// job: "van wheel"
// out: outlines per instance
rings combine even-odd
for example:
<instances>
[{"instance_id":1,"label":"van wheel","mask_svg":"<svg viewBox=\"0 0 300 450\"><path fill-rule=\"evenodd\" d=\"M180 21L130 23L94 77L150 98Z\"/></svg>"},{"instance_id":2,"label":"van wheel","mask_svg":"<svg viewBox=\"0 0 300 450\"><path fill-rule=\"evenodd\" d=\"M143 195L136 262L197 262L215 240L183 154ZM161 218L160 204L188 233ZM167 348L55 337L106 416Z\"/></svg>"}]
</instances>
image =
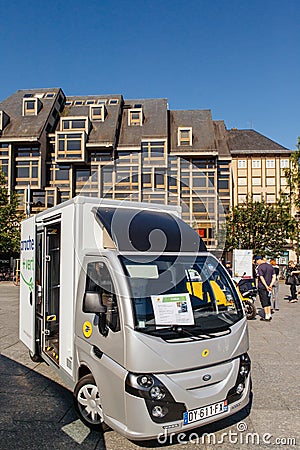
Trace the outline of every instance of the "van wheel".
<instances>
[{"instance_id":1,"label":"van wheel","mask_svg":"<svg viewBox=\"0 0 300 450\"><path fill-rule=\"evenodd\" d=\"M84 424L90 428L98 431L102 429L104 431L109 428L107 426L103 420L103 414L100 395L93 376L90 374L81 378L77 384L74 391L74 406L77 413Z\"/></svg>"}]
</instances>

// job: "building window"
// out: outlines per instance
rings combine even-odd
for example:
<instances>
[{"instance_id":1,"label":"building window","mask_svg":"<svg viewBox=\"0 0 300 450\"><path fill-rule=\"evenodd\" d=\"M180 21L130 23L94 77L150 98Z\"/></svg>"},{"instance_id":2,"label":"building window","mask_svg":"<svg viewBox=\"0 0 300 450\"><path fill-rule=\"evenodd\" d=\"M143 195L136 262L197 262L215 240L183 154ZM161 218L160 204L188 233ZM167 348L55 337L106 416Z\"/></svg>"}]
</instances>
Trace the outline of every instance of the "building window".
<instances>
[{"instance_id":1,"label":"building window","mask_svg":"<svg viewBox=\"0 0 300 450\"><path fill-rule=\"evenodd\" d=\"M64 166L56 164L50 167L50 179L51 183L49 184L54 184L58 185L60 184L64 185L69 184L70 180L70 166Z\"/></svg>"},{"instance_id":2,"label":"building window","mask_svg":"<svg viewBox=\"0 0 300 450\"><path fill-rule=\"evenodd\" d=\"M266 160L266 167L267 169L271 169L275 168L275 160L273 159L271 160Z\"/></svg>"},{"instance_id":3,"label":"building window","mask_svg":"<svg viewBox=\"0 0 300 450\"><path fill-rule=\"evenodd\" d=\"M247 179L243 177L239 177L238 180L238 186L246 186L247 184Z\"/></svg>"},{"instance_id":4,"label":"building window","mask_svg":"<svg viewBox=\"0 0 300 450\"><path fill-rule=\"evenodd\" d=\"M273 177L267 177L266 180L266 185L269 186L275 186L275 178Z\"/></svg>"},{"instance_id":5,"label":"building window","mask_svg":"<svg viewBox=\"0 0 300 450\"><path fill-rule=\"evenodd\" d=\"M254 194L252 198L253 198L253 202L260 202L261 200L261 194Z\"/></svg>"},{"instance_id":6,"label":"building window","mask_svg":"<svg viewBox=\"0 0 300 450\"><path fill-rule=\"evenodd\" d=\"M40 148L37 146L31 145L33 146L28 145L30 146L19 146L15 148L15 157L39 157L40 155Z\"/></svg>"},{"instance_id":7,"label":"building window","mask_svg":"<svg viewBox=\"0 0 300 450\"><path fill-rule=\"evenodd\" d=\"M238 168L243 169L245 169L247 165L247 164L246 160L238 160Z\"/></svg>"},{"instance_id":8,"label":"building window","mask_svg":"<svg viewBox=\"0 0 300 450\"><path fill-rule=\"evenodd\" d=\"M244 203L245 203L247 199L247 195L245 194L241 194L239 195L238 196L238 202L239 204Z\"/></svg>"},{"instance_id":9,"label":"building window","mask_svg":"<svg viewBox=\"0 0 300 450\"><path fill-rule=\"evenodd\" d=\"M9 161L8 159L2 159L1 157L0 162L0 168L5 175L6 179L8 177L8 173Z\"/></svg>"},{"instance_id":10,"label":"building window","mask_svg":"<svg viewBox=\"0 0 300 450\"><path fill-rule=\"evenodd\" d=\"M289 168L289 160L287 159L281 159L280 162L280 168Z\"/></svg>"},{"instance_id":11,"label":"building window","mask_svg":"<svg viewBox=\"0 0 300 450\"><path fill-rule=\"evenodd\" d=\"M7 124L9 123L10 119L8 115L2 110L0 110L0 135L1 133Z\"/></svg>"},{"instance_id":12,"label":"building window","mask_svg":"<svg viewBox=\"0 0 300 450\"><path fill-rule=\"evenodd\" d=\"M37 115L40 110L42 106L42 105L41 101L37 98L23 98L22 113L23 116L28 116Z\"/></svg>"},{"instance_id":13,"label":"building window","mask_svg":"<svg viewBox=\"0 0 300 450\"><path fill-rule=\"evenodd\" d=\"M65 159L77 161L84 161L85 143L85 132L77 133L73 132L65 133L58 132L56 135L56 160L65 160Z\"/></svg>"},{"instance_id":14,"label":"building window","mask_svg":"<svg viewBox=\"0 0 300 450\"><path fill-rule=\"evenodd\" d=\"M142 150L143 164L152 165L154 160L158 165L159 165L167 163L166 162L166 142L164 141L149 141L147 142L142 142Z\"/></svg>"},{"instance_id":15,"label":"building window","mask_svg":"<svg viewBox=\"0 0 300 450\"><path fill-rule=\"evenodd\" d=\"M261 178L259 177L253 177L252 180L252 186L261 186Z\"/></svg>"},{"instance_id":16,"label":"building window","mask_svg":"<svg viewBox=\"0 0 300 450\"><path fill-rule=\"evenodd\" d=\"M178 146L192 146L192 127L179 127L178 130Z\"/></svg>"},{"instance_id":17,"label":"building window","mask_svg":"<svg viewBox=\"0 0 300 450\"><path fill-rule=\"evenodd\" d=\"M223 175L218 177L218 190L221 191L228 191L229 189L229 180L227 176L226 176Z\"/></svg>"},{"instance_id":18,"label":"building window","mask_svg":"<svg viewBox=\"0 0 300 450\"><path fill-rule=\"evenodd\" d=\"M83 130L87 132L88 132L89 123L88 122L88 118L86 117L69 117L67 118L61 118L61 123L60 127L61 131L68 130Z\"/></svg>"},{"instance_id":19,"label":"building window","mask_svg":"<svg viewBox=\"0 0 300 450\"><path fill-rule=\"evenodd\" d=\"M252 167L253 169L257 169L261 168L261 160L252 160Z\"/></svg>"},{"instance_id":20,"label":"building window","mask_svg":"<svg viewBox=\"0 0 300 450\"><path fill-rule=\"evenodd\" d=\"M275 203L276 201L276 199L274 194L267 194L266 198L266 202L269 203Z\"/></svg>"},{"instance_id":21,"label":"building window","mask_svg":"<svg viewBox=\"0 0 300 450\"><path fill-rule=\"evenodd\" d=\"M109 101L109 105L117 105L119 102L119 100L117 99L110 99Z\"/></svg>"},{"instance_id":22,"label":"building window","mask_svg":"<svg viewBox=\"0 0 300 450\"><path fill-rule=\"evenodd\" d=\"M34 186L39 186L39 175L38 177L39 169L39 160L17 160L15 168L16 172L16 186L25 186L29 185Z\"/></svg>"},{"instance_id":23,"label":"building window","mask_svg":"<svg viewBox=\"0 0 300 450\"><path fill-rule=\"evenodd\" d=\"M89 154L88 161L91 162L100 162L105 163L112 160L112 156L111 152L106 152L99 150L91 150Z\"/></svg>"},{"instance_id":24,"label":"building window","mask_svg":"<svg viewBox=\"0 0 300 450\"><path fill-rule=\"evenodd\" d=\"M106 113L106 108L104 104L99 104L101 105L91 105L90 108L90 120L93 120L104 121Z\"/></svg>"},{"instance_id":25,"label":"building window","mask_svg":"<svg viewBox=\"0 0 300 450\"><path fill-rule=\"evenodd\" d=\"M46 207L45 206L45 192L36 191L32 191L31 194L31 207L37 209Z\"/></svg>"},{"instance_id":26,"label":"building window","mask_svg":"<svg viewBox=\"0 0 300 450\"><path fill-rule=\"evenodd\" d=\"M215 167L215 162L213 159L197 158L192 158L191 161L192 165L199 169L214 169Z\"/></svg>"},{"instance_id":27,"label":"building window","mask_svg":"<svg viewBox=\"0 0 300 450\"><path fill-rule=\"evenodd\" d=\"M58 201L57 197L57 188L46 188L45 191L45 204L47 208L48 208L52 207L56 205Z\"/></svg>"},{"instance_id":28,"label":"building window","mask_svg":"<svg viewBox=\"0 0 300 450\"><path fill-rule=\"evenodd\" d=\"M143 112L141 108L137 109L129 109L128 112L128 126L142 126L143 120Z\"/></svg>"},{"instance_id":29,"label":"building window","mask_svg":"<svg viewBox=\"0 0 300 450\"><path fill-rule=\"evenodd\" d=\"M83 190L89 190L91 187L91 169L89 168L77 168L75 171L75 185L76 195L81 194L79 193Z\"/></svg>"},{"instance_id":30,"label":"building window","mask_svg":"<svg viewBox=\"0 0 300 450\"><path fill-rule=\"evenodd\" d=\"M45 98L54 98L56 94L51 92L45 94Z\"/></svg>"}]
</instances>

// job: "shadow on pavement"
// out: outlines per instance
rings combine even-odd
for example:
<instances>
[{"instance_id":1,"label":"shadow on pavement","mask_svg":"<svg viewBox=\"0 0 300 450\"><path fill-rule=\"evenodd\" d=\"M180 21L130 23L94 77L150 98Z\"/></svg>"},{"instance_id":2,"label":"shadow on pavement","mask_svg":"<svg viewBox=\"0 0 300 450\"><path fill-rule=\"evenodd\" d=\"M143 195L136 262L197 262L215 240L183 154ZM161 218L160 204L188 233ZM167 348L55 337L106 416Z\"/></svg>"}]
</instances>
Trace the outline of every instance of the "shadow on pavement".
<instances>
[{"instance_id":1,"label":"shadow on pavement","mask_svg":"<svg viewBox=\"0 0 300 450\"><path fill-rule=\"evenodd\" d=\"M56 449L90 449L106 449L104 440L103 433L90 430L79 421L73 408L72 393L67 389L39 373L39 369L43 370L43 366L38 364L34 370L0 354L0 443L0 447L7 450L19 448L24 449Z\"/></svg>"}]
</instances>

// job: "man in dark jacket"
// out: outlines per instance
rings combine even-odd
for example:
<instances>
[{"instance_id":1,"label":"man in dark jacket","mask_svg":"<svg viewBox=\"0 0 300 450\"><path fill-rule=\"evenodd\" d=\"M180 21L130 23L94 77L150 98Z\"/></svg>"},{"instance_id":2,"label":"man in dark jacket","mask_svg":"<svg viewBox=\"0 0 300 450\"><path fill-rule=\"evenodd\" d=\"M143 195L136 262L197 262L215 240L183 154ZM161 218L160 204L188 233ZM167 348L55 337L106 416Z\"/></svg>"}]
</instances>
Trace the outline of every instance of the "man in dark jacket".
<instances>
[{"instance_id":1,"label":"man in dark jacket","mask_svg":"<svg viewBox=\"0 0 300 450\"><path fill-rule=\"evenodd\" d=\"M258 278L258 293L262 307L263 307L265 315L261 319L261 320L269 322L272 320L271 311L271 299L272 289L274 284L276 280L276 276L275 271L272 265L266 262L266 260L261 256L256 256L255 261L258 266L257 272Z\"/></svg>"}]
</instances>

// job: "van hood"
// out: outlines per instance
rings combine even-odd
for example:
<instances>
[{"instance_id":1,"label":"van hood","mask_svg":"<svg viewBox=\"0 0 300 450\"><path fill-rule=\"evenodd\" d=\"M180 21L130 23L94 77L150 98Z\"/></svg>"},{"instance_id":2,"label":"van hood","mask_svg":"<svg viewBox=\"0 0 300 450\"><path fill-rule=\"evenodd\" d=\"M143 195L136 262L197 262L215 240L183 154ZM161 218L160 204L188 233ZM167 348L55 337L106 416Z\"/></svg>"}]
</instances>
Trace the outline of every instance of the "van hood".
<instances>
[{"instance_id":1,"label":"van hood","mask_svg":"<svg viewBox=\"0 0 300 450\"><path fill-rule=\"evenodd\" d=\"M125 327L125 366L128 371L136 373L154 373L190 370L196 368L212 365L233 359L248 351L249 345L248 331L246 317L241 320L230 328L230 333L222 336L198 340L185 340L173 342L171 341L167 342L160 338L141 333L134 330L129 327Z\"/></svg>"}]
</instances>

